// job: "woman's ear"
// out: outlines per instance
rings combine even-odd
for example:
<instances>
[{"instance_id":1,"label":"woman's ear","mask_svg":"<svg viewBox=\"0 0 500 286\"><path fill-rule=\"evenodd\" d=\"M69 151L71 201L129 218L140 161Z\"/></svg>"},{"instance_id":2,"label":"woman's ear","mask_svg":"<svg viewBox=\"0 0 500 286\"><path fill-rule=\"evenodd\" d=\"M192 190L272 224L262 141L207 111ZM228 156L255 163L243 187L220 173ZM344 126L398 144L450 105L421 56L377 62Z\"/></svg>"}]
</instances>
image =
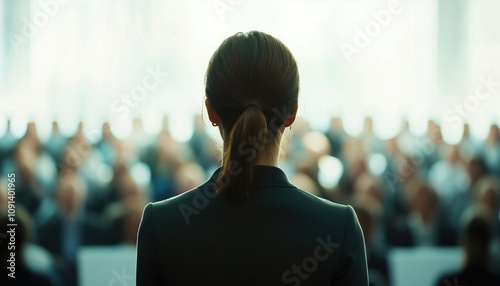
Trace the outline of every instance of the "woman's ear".
<instances>
[{"instance_id":1,"label":"woman's ear","mask_svg":"<svg viewBox=\"0 0 500 286\"><path fill-rule=\"evenodd\" d=\"M209 99L205 99L205 104L207 111L209 119L212 123L212 125L216 126L220 126L220 119L218 115L210 104L208 100Z\"/></svg>"},{"instance_id":2,"label":"woman's ear","mask_svg":"<svg viewBox=\"0 0 500 286\"><path fill-rule=\"evenodd\" d=\"M292 110L289 115L285 120L284 125L285 128L290 126L291 125L292 125L296 118L296 114L298 109L298 104L296 104L294 108Z\"/></svg>"}]
</instances>

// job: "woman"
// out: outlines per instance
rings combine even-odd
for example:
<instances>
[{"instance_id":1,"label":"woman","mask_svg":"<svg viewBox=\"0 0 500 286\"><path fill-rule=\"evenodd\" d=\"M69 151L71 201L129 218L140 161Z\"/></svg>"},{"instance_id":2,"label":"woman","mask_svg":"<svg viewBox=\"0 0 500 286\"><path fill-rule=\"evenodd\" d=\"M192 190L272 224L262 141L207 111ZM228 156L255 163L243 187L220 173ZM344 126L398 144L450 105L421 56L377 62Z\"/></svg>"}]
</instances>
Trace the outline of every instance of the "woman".
<instances>
[{"instance_id":1,"label":"woman","mask_svg":"<svg viewBox=\"0 0 500 286\"><path fill-rule=\"evenodd\" d=\"M286 46L275 38L262 32L253 31L246 33L239 33L225 40L211 58L206 75L206 106L211 124L218 127L224 141L222 166L201 186L174 198L150 204L145 208L138 236L137 285L368 285L364 240L356 215L351 207L328 202L298 189L290 183L282 170L278 168L280 142L284 129L291 126L296 116L299 87L299 76L296 61Z\"/></svg>"}]
</instances>

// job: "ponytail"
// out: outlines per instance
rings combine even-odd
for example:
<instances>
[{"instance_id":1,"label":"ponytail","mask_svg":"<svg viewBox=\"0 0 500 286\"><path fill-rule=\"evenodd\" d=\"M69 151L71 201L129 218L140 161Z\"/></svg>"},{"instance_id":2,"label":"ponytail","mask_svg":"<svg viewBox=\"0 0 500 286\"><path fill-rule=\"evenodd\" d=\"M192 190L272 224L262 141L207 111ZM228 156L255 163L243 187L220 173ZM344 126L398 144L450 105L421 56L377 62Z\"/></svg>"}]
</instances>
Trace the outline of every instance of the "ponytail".
<instances>
[{"instance_id":1,"label":"ponytail","mask_svg":"<svg viewBox=\"0 0 500 286\"><path fill-rule=\"evenodd\" d=\"M248 198L251 194L253 181L254 167L261 151L265 150L268 144L275 141L270 137L274 137L268 125L266 117L262 111L255 104L251 104L246 107L243 112L236 121L224 141L224 150L222 161L222 167L217 180L217 186L219 194L223 196L238 199Z\"/></svg>"},{"instance_id":2,"label":"ponytail","mask_svg":"<svg viewBox=\"0 0 500 286\"><path fill-rule=\"evenodd\" d=\"M214 53L209 63L205 79L205 89L207 107L212 121L217 120L224 142L222 165L215 187L220 196L236 199L244 199L250 197L253 187L254 168L257 163L266 163L261 161L267 156L278 156L281 133L286 119L296 109L299 89L299 76L297 64L291 52L282 42L270 35L257 31L252 31L245 33L238 33L226 39Z\"/></svg>"}]
</instances>

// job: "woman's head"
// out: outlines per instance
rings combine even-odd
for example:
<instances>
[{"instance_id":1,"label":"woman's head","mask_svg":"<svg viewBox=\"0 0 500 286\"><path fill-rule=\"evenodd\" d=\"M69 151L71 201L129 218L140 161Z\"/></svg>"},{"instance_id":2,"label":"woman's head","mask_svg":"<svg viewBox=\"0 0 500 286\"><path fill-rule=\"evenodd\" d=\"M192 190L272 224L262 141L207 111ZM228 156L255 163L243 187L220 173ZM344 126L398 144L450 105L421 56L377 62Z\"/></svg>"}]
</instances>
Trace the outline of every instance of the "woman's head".
<instances>
[{"instance_id":1,"label":"woman's head","mask_svg":"<svg viewBox=\"0 0 500 286\"><path fill-rule=\"evenodd\" d=\"M299 86L299 75L296 62L292 54L286 46L276 38L261 32L253 31L246 33L238 33L226 39L215 52L210 60L206 75L205 89L206 97L206 105L209 117L213 124L219 126L221 134L224 140L223 165L218 179L218 191L224 196L238 198L244 198L250 195L254 166L265 159L277 161L281 136L284 129L293 123L297 109Z\"/></svg>"}]
</instances>

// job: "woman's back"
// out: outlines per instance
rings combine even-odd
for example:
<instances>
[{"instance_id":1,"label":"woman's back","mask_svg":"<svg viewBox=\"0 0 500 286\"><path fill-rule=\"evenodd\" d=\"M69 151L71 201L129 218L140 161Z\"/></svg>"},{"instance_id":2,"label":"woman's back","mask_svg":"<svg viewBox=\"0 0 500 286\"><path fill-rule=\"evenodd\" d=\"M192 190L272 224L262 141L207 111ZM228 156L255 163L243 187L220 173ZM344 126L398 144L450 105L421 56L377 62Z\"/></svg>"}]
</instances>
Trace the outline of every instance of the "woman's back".
<instances>
[{"instance_id":1,"label":"woman's back","mask_svg":"<svg viewBox=\"0 0 500 286\"><path fill-rule=\"evenodd\" d=\"M138 237L137 285L352 285L359 286L368 285L364 239L353 208L325 201L295 188L278 167L281 141L285 129L293 124L298 109L299 77L298 66L291 52L281 41L266 33L252 31L247 33L238 33L226 39L214 53L208 65L205 84L207 114L213 126L218 128L223 140L222 165L205 184L191 191L168 200L148 205L144 211Z\"/></svg>"},{"instance_id":2,"label":"woman's back","mask_svg":"<svg viewBox=\"0 0 500 286\"><path fill-rule=\"evenodd\" d=\"M145 211L139 235L138 255L138 285L348 285L367 285L366 257L363 238L359 224L352 208L323 200L294 187L279 168L271 166L255 166L252 198L242 201L228 200L215 195L214 188L218 172L200 187L171 199L148 205Z\"/></svg>"}]
</instances>

